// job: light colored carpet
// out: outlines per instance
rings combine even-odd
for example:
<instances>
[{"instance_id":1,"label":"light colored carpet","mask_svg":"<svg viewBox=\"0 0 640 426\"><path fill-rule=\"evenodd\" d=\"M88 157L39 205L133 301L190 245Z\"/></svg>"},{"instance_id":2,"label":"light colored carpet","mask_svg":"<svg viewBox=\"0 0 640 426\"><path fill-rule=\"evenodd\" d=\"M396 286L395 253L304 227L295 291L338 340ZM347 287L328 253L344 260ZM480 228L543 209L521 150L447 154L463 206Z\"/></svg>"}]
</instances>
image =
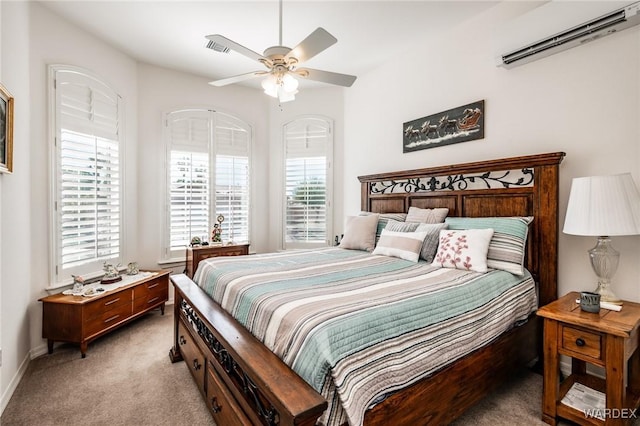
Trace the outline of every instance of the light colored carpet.
<instances>
[{"instance_id":1,"label":"light colored carpet","mask_svg":"<svg viewBox=\"0 0 640 426\"><path fill-rule=\"evenodd\" d=\"M172 307L168 307L164 316L155 311L128 325L90 344L86 359L81 359L78 347L73 345L57 345L52 355L46 355L33 360L0 419L0 424L8 426L13 425L185 425L193 426L214 424L184 362L171 364L168 355L172 342ZM541 376L531 373L524 373L489 396L455 422L455 426L468 425L543 425L540 419Z\"/></svg>"}]
</instances>

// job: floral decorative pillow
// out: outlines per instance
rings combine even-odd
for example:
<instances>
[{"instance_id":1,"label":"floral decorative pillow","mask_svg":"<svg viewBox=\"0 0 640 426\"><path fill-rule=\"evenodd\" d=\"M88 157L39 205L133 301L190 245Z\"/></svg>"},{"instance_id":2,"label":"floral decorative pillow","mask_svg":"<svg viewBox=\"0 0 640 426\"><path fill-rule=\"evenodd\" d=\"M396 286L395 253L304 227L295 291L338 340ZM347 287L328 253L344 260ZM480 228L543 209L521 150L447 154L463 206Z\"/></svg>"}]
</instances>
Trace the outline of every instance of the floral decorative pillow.
<instances>
[{"instance_id":1,"label":"floral decorative pillow","mask_svg":"<svg viewBox=\"0 0 640 426\"><path fill-rule=\"evenodd\" d=\"M490 228L495 231L490 242L487 257L487 266L490 268L504 270L519 276L523 276L525 268L524 264L527 242L528 228L534 217L452 217L445 220L450 229L460 230L465 229L485 229Z\"/></svg>"},{"instance_id":2,"label":"floral decorative pillow","mask_svg":"<svg viewBox=\"0 0 640 426\"><path fill-rule=\"evenodd\" d=\"M487 255L490 242L494 232L493 229L469 229L467 230L441 230L439 236L439 245L434 259L432 265L446 268L450 268L480 272L487 272Z\"/></svg>"}]
</instances>

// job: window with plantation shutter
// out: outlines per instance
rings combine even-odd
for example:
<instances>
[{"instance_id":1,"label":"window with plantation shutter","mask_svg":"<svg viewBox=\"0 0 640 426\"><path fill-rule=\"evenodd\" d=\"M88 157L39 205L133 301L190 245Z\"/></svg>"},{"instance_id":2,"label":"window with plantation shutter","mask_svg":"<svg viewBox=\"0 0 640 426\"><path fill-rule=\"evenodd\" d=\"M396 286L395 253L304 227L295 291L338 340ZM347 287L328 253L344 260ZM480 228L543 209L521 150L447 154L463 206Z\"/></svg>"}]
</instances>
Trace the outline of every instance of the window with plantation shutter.
<instances>
[{"instance_id":1,"label":"window with plantation shutter","mask_svg":"<svg viewBox=\"0 0 640 426\"><path fill-rule=\"evenodd\" d=\"M71 274L99 274L104 262L122 263L122 243L124 239L122 221L122 192L123 188L122 151L122 120L123 108L120 96L109 86L83 70L64 67L52 67L50 74L52 78L55 137L54 145L53 212L54 245L53 249L54 281L62 284L70 279Z\"/></svg>"},{"instance_id":2,"label":"window with plantation shutter","mask_svg":"<svg viewBox=\"0 0 640 426\"><path fill-rule=\"evenodd\" d=\"M224 218L222 225L222 241L249 242L250 204L250 151L251 133L249 125L232 116L209 110L191 109L171 112L166 116L168 156L168 210L167 229L168 241L164 255L165 260L184 258L184 251L194 237L210 242L212 229L220 215Z\"/></svg>"},{"instance_id":3,"label":"window with plantation shutter","mask_svg":"<svg viewBox=\"0 0 640 426\"><path fill-rule=\"evenodd\" d=\"M285 193L284 220L284 249L306 248L331 245L331 211L332 183L331 168L333 139L331 122L325 118L306 117L292 121L284 126L285 159L284 188Z\"/></svg>"}]
</instances>

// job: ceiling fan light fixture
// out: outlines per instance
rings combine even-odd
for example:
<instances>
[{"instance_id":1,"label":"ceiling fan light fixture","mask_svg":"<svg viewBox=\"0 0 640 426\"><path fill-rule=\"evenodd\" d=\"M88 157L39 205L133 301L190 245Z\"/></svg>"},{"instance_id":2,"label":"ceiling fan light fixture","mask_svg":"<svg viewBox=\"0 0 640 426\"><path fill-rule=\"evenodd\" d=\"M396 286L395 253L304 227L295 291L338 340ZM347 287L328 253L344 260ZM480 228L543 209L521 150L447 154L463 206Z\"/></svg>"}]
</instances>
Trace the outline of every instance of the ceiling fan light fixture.
<instances>
[{"instance_id":1,"label":"ceiling fan light fixture","mask_svg":"<svg viewBox=\"0 0 640 426\"><path fill-rule=\"evenodd\" d=\"M273 74L271 74L261 82L262 88L264 89L264 93L272 97L277 98L278 96L278 90L279 86L277 77Z\"/></svg>"},{"instance_id":2,"label":"ceiling fan light fixture","mask_svg":"<svg viewBox=\"0 0 640 426\"><path fill-rule=\"evenodd\" d=\"M287 73L282 78L282 87L288 92L297 92L297 91L299 84L298 80L294 78L291 74Z\"/></svg>"},{"instance_id":3,"label":"ceiling fan light fixture","mask_svg":"<svg viewBox=\"0 0 640 426\"><path fill-rule=\"evenodd\" d=\"M270 47L260 54L219 34L209 35L205 37L209 42L207 47L216 51L224 51L233 50L248 58L258 62L266 67L267 71L255 71L214 81L209 83L217 87L240 82L268 74L270 75L261 82L264 93L278 99L282 102L294 100L299 84L297 77L345 87L350 87L357 78L354 76L307 68L298 70L298 64L306 62L337 42L337 39L320 26L292 49L282 45L282 0L279 0L279 45Z\"/></svg>"},{"instance_id":4,"label":"ceiling fan light fixture","mask_svg":"<svg viewBox=\"0 0 640 426\"><path fill-rule=\"evenodd\" d=\"M295 96L298 92L297 90L290 92L285 90L284 87L280 86L278 90L278 99L280 103L283 103L295 100Z\"/></svg>"}]
</instances>

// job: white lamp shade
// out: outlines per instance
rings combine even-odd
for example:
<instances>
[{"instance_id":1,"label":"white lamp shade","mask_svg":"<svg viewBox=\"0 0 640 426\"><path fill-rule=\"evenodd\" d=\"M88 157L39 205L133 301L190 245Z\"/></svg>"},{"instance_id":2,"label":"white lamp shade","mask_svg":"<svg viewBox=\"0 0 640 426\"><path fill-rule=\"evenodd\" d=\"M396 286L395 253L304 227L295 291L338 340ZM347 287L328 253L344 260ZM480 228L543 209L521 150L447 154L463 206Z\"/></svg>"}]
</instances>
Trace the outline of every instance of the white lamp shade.
<instances>
[{"instance_id":1,"label":"white lamp shade","mask_svg":"<svg viewBox=\"0 0 640 426\"><path fill-rule=\"evenodd\" d=\"M283 87L286 92L297 92L297 91L299 84L298 80L297 80L290 74L288 73L284 75L282 79L282 83Z\"/></svg>"},{"instance_id":2,"label":"white lamp shade","mask_svg":"<svg viewBox=\"0 0 640 426\"><path fill-rule=\"evenodd\" d=\"M278 89L277 78L275 75L271 74L271 75L264 79L261 84L264 90L264 93L270 96L274 97L278 97Z\"/></svg>"},{"instance_id":3,"label":"white lamp shade","mask_svg":"<svg viewBox=\"0 0 640 426\"><path fill-rule=\"evenodd\" d=\"M589 236L611 236L634 235L640 234L640 194L634 182L630 173L616 175L573 178L563 232L567 234Z\"/></svg>"}]
</instances>

